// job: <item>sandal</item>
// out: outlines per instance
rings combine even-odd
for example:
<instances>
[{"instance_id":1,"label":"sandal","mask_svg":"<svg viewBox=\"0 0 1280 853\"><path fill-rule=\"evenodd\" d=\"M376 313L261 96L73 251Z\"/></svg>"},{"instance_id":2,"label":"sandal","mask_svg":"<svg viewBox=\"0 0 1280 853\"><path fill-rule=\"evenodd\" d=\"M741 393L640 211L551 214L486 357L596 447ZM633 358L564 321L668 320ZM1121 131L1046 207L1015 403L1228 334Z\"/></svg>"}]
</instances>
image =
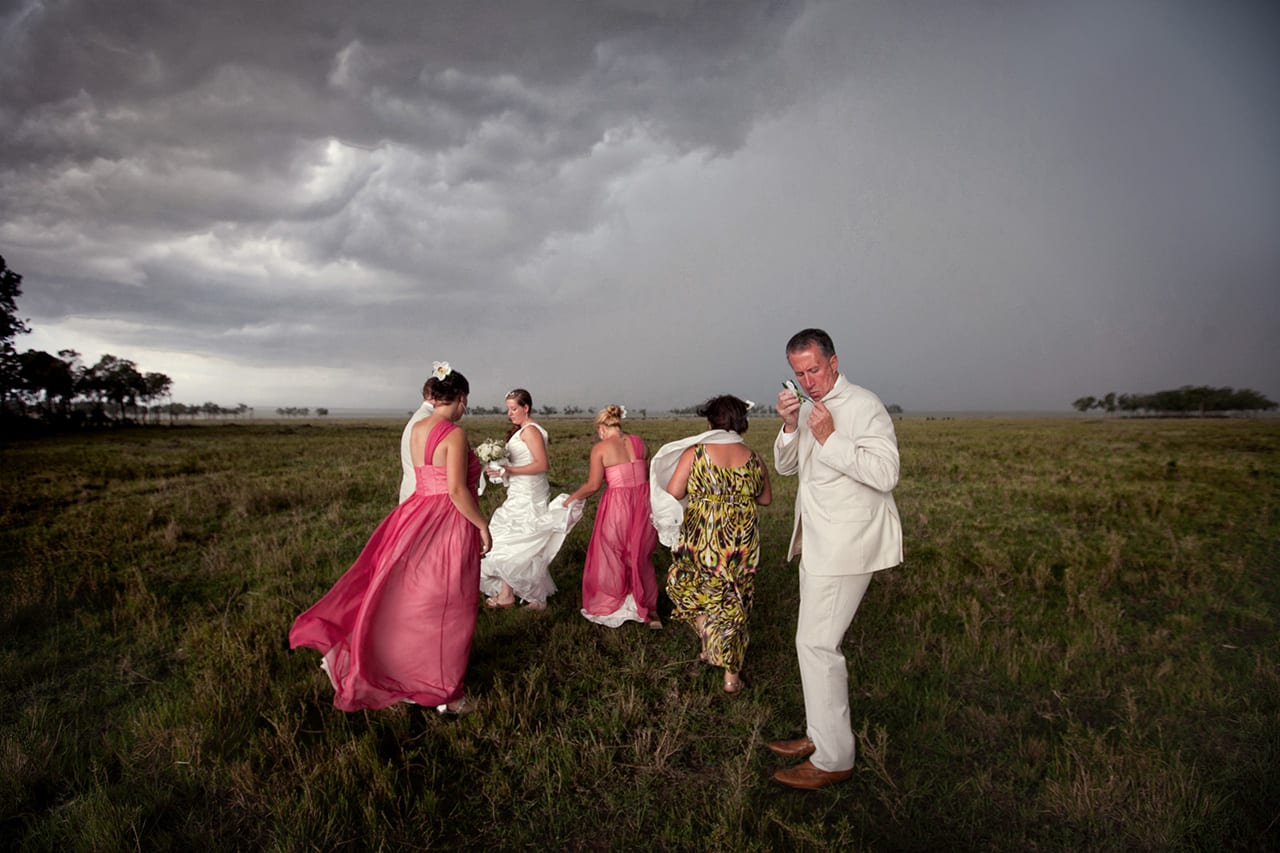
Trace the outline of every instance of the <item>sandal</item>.
<instances>
[{"instance_id":1,"label":"sandal","mask_svg":"<svg viewBox=\"0 0 1280 853\"><path fill-rule=\"evenodd\" d=\"M440 714L452 716L462 716L472 713L477 710L477 704L470 696L464 695L461 699L436 707Z\"/></svg>"},{"instance_id":2,"label":"sandal","mask_svg":"<svg viewBox=\"0 0 1280 853\"><path fill-rule=\"evenodd\" d=\"M546 610L548 606L545 601L529 601L524 606L525 609L537 611L541 611Z\"/></svg>"},{"instance_id":3,"label":"sandal","mask_svg":"<svg viewBox=\"0 0 1280 853\"><path fill-rule=\"evenodd\" d=\"M512 607L516 604L516 600L513 598L509 601L505 602L501 601L498 597L494 596L486 597L486 606L490 609L499 609Z\"/></svg>"},{"instance_id":4,"label":"sandal","mask_svg":"<svg viewBox=\"0 0 1280 853\"><path fill-rule=\"evenodd\" d=\"M725 672L723 688L726 693L731 694L735 694L741 691L743 685L739 675L735 673Z\"/></svg>"}]
</instances>

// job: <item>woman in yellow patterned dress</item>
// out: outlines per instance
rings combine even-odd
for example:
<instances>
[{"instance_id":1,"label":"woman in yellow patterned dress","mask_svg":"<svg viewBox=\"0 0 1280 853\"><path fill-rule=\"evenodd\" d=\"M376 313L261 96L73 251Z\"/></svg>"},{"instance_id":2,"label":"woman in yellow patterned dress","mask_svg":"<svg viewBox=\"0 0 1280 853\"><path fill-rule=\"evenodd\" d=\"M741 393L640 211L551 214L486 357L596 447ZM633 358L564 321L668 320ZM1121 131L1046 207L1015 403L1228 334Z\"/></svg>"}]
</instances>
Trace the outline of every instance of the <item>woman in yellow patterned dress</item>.
<instances>
[{"instance_id":1,"label":"woman in yellow patterned dress","mask_svg":"<svg viewBox=\"0 0 1280 853\"><path fill-rule=\"evenodd\" d=\"M711 431L683 450L665 489L676 500L687 499L678 542L673 549L673 563L668 573L667 592L675 606L671 618L691 622L702 642L701 660L724 669L724 691L735 694L742 688L739 675L748 641L747 625L752 603L755 571L759 562L758 507L770 504L771 491L766 464L740 440L748 427L746 402L729 394L709 399L697 412L708 420Z\"/></svg>"}]
</instances>

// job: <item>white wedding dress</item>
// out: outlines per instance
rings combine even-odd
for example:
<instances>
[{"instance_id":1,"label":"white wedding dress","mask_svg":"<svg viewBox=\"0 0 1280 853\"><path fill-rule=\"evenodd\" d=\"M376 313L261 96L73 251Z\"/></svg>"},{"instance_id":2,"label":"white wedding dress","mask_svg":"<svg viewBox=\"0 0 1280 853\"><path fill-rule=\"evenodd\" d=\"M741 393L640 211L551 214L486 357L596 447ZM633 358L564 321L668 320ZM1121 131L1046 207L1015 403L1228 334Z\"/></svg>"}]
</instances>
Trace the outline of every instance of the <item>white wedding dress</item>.
<instances>
[{"instance_id":1,"label":"white wedding dress","mask_svg":"<svg viewBox=\"0 0 1280 853\"><path fill-rule=\"evenodd\" d=\"M565 506L566 494L548 503L549 487L545 473L530 475L509 475L507 482L508 497L489 520L493 548L481 561L480 589L486 596L499 596L503 582L511 586L516 597L527 602L541 604L557 590L548 570L566 535L581 517L584 503L580 501L569 507ZM511 467L523 466L533 461L532 453L522 438L522 430L515 433L505 444ZM530 422L523 429L534 428L541 432L545 445L548 435L540 425Z\"/></svg>"}]
</instances>

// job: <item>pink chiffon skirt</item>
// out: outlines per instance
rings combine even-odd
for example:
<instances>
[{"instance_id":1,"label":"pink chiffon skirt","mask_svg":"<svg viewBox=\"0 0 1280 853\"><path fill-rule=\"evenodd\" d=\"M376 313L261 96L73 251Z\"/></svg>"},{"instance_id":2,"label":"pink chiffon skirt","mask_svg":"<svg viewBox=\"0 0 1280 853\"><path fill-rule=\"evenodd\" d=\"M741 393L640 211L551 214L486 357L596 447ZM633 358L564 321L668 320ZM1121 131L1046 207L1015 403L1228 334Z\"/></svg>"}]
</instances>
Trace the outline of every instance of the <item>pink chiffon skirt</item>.
<instances>
[{"instance_id":1,"label":"pink chiffon skirt","mask_svg":"<svg viewBox=\"0 0 1280 853\"><path fill-rule=\"evenodd\" d=\"M446 495L415 493L381 522L354 564L316 604L298 617L289 634L291 647L307 646L324 654L323 665L335 688L334 706L345 711L382 708L401 701L433 706L460 699L477 615L480 547L478 530L460 514Z\"/></svg>"},{"instance_id":2,"label":"pink chiffon skirt","mask_svg":"<svg viewBox=\"0 0 1280 853\"><path fill-rule=\"evenodd\" d=\"M657 534L650 520L649 486L643 462L613 466L606 469L608 485L598 508L584 566L582 589L582 615L593 622L615 627L627 621L645 622L657 617L657 582L651 559L657 544Z\"/></svg>"}]
</instances>

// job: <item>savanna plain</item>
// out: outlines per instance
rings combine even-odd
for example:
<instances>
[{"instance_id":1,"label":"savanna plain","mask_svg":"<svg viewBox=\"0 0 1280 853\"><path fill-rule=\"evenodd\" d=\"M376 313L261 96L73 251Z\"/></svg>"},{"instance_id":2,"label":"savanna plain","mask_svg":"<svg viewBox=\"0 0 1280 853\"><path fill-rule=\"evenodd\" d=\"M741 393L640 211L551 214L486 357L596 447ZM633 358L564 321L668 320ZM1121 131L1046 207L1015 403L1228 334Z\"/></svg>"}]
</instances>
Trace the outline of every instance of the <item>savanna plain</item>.
<instances>
[{"instance_id":1,"label":"savanna plain","mask_svg":"<svg viewBox=\"0 0 1280 853\"><path fill-rule=\"evenodd\" d=\"M481 710L458 719L413 706L350 715L337 711L316 651L287 649L288 627L349 565L397 496L399 421L266 422L146 427L8 441L0 449L0 845L25 850L710 849L769 850L1261 850L1280 846L1280 421L1271 419L905 419L896 421L903 468L896 496L905 529L906 564L877 576L845 640L858 751L853 779L817 792L790 791L768 780L779 763L764 742L803 733L804 714L793 642L798 597L795 566L785 561L796 481L774 475L774 503L761 512L763 550L741 694L725 695L688 626L600 628L579 616L581 571L597 500L593 500L551 568L560 589L546 612L480 609L467 683ZM552 494L571 491L584 479L593 433L589 419L549 419ZM624 424L654 448L704 427L694 419L631 419ZM472 442L506 435L505 419L464 418ZM767 457L778 420L758 417L745 438ZM661 546L654 561L661 580L671 557ZM481 504L492 512L503 492L491 487Z\"/></svg>"}]
</instances>

